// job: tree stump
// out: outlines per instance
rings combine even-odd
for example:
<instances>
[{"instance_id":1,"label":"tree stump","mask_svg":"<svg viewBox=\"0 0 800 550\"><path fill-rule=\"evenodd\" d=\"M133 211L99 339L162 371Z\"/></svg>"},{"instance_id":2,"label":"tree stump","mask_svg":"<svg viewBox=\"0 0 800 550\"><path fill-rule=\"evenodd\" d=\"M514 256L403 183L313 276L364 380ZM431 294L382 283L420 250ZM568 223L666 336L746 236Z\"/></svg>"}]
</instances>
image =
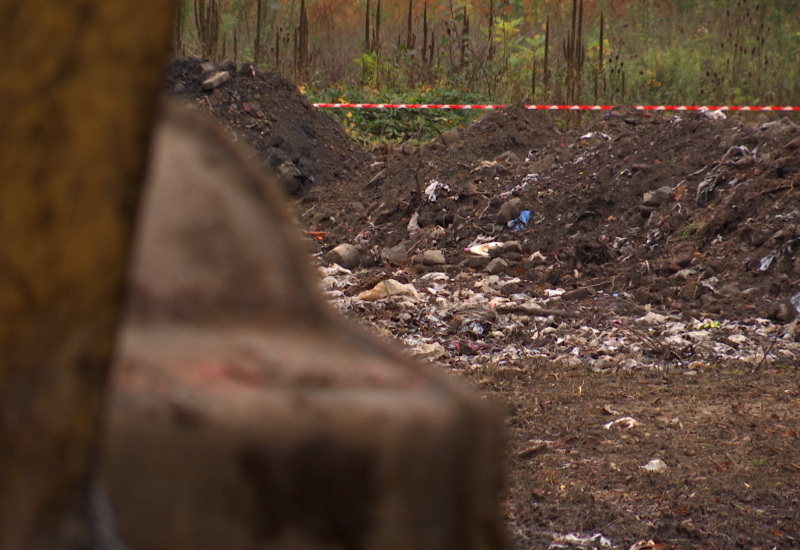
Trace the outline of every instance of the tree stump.
<instances>
[{"instance_id":1,"label":"tree stump","mask_svg":"<svg viewBox=\"0 0 800 550\"><path fill-rule=\"evenodd\" d=\"M287 207L279 193L216 128L182 108L169 108L157 131L151 177L146 191L131 279L133 293L117 356L113 408L108 434L105 478L123 537L133 549L308 549L497 549L501 544L498 503L502 425L488 404L426 367L415 363L334 314L322 298Z\"/></svg>"}]
</instances>

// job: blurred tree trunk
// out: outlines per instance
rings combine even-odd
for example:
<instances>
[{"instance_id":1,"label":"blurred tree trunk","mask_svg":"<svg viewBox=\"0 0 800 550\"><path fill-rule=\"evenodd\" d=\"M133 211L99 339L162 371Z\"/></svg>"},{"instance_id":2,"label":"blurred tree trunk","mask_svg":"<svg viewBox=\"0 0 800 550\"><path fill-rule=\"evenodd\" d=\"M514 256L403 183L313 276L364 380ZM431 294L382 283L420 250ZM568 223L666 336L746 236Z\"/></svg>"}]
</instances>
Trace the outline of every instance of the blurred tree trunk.
<instances>
[{"instance_id":1,"label":"blurred tree trunk","mask_svg":"<svg viewBox=\"0 0 800 550\"><path fill-rule=\"evenodd\" d=\"M92 535L87 519L89 478L94 464L112 342L120 306L120 294L144 164L151 119L173 25L172 3L159 0L114 1L96 0L6 0L0 3L0 55L4 72L0 85L0 174L0 339L0 549L86 548Z\"/></svg>"}]
</instances>

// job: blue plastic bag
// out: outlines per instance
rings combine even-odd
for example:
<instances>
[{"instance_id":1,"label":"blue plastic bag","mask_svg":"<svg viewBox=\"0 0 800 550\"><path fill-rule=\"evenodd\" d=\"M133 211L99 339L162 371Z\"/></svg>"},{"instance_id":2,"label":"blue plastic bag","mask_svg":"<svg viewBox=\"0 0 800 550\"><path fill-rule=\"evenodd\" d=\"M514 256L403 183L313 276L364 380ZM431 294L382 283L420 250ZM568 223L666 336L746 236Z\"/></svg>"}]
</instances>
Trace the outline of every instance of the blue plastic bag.
<instances>
[{"instance_id":1,"label":"blue plastic bag","mask_svg":"<svg viewBox=\"0 0 800 550\"><path fill-rule=\"evenodd\" d=\"M530 219L531 214L530 210L524 210L514 219L509 221L507 224L513 231L520 231L524 229L527 225Z\"/></svg>"}]
</instances>

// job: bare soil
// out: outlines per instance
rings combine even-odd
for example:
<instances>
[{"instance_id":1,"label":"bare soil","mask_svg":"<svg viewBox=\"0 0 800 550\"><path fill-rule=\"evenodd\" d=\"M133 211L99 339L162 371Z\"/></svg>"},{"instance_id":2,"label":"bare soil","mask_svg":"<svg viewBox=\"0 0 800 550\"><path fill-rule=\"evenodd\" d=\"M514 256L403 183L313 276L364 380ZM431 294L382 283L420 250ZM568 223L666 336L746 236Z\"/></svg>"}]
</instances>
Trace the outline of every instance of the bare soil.
<instances>
[{"instance_id":1,"label":"bare soil","mask_svg":"<svg viewBox=\"0 0 800 550\"><path fill-rule=\"evenodd\" d=\"M800 548L800 348L797 321L800 305L800 131L791 119L752 114L724 119L704 113L645 113L626 108L585 116L570 129L547 114L514 107L485 114L446 145L441 138L420 146L406 144L361 151L328 115L311 107L288 79L276 74L241 71L217 91L202 92L197 60L174 61L165 84L167 91L214 113L270 167L288 159L296 168L298 185L291 185L300 221L315 248L324 286L335 306L472 386L505 409L509 436L507 497L508 549L573 548ZM484 241L515 242L492 273L465 248ZM360 293L389 278L414 286L416 294L368 301ZM342 242L357 245L362 263L346 271L325 261L325 254ZM519 232L497 222L502 205L513 198L531 217ZM423 265L421 254L428 249L443 252L445 264ZM423 190L440 181L434 202ZM386 253L401 243L406 257Z\"/></svg>"}]
</instances>

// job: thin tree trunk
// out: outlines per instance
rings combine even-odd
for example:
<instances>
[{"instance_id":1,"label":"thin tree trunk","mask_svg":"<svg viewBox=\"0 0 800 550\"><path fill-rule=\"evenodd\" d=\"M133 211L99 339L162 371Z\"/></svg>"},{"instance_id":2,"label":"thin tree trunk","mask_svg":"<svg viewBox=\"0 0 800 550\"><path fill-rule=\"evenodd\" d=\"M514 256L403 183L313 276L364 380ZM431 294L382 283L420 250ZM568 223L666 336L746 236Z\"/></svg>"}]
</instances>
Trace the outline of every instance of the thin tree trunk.
<instances>
[{"instance_id":1,"label":"thin tree trunk","mask_svg":"<svg viewBox=\"0 0 800 550\"><path fill-rule=\"evenodd\" d=\"M263 16L263 0L258 0L256 8L257 10L255 40L253 51L255 68L257 68L261 60L262 42Z\"/></svg>"}]
</instances>

